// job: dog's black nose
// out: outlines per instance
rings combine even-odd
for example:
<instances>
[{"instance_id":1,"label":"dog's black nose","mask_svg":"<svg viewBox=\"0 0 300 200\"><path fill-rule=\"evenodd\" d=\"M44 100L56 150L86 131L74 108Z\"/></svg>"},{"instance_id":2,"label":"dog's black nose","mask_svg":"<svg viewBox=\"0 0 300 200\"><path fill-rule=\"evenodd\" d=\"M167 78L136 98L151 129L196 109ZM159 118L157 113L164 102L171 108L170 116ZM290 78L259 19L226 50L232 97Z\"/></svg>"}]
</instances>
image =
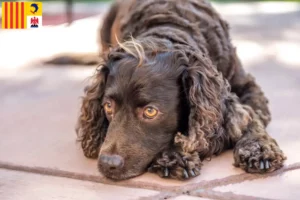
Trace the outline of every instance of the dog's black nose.
<instances>
[{"instance_id":1,"label":"dog's black nose","mask_svg":"<svg viewBox=\"0 0 300 200\"><path fill-rule=\"evenodd\" d=\"M119 169L123 167L124 161L124 160L121 156L117 155L111 155L103 154L101 155L100 156L99 161L102 167L103 167L109 170Z\"/></svg>"}]
</instances>

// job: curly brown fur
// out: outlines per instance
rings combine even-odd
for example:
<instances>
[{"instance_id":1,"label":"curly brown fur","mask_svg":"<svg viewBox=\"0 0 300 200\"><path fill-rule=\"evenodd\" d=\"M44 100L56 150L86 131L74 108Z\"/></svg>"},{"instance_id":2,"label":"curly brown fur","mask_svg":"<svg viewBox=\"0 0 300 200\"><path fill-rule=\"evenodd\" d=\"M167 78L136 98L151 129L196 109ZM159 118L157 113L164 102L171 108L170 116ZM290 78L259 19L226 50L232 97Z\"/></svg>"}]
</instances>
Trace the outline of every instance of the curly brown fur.
<instances>
[{"instance_id":1,"label":"curly brown fur","mask_svg":"<svg viewBox=\"0 0 300 200\"><path fill-rule=\"evenodd\" d=\"M118 1L112 6L105 19L101 33L101 43L104 51L102 55L103 61L102 67L93 78L94 82L87 88L83 101L77 131L80 137L84 153L88 157L98 157L99 170L107 177L120 180L136 176L148 169L162 176L183 179L199 175L203 159L216 155L229 148L234 148L235 166L240 167L248 172L269 172L281 167L285 158L274 139L269 136L265 129L271 118L266 97L251 75L245 72L230 41L227 24L206 0L129 0L127 1ZM144 113L150 106L159 112L154 118L145 118ZM104 110L105 105L109 105L110 112Z\"/></svg>"},{"instance_id":2,"label":"curly brown fur","mask_svg":"<svg viewBox=\"0 0 300 200\"><path fill-rule=\"evenodd\" d=\"M260 118L260 116L255 113L252 108L248 106L244 106L244 108L247 112L246 120L248 121L247 126L242 130L242 134L237 141L234 150L234 165L241 168L250 173L256 173L271 172L282 167L283 166L283 162L286 158L275 140L270 136L268 134L265 129L264 123Z\"/></svg>"},{"instance_id":3,"label":"curly brown fur","mask_svg":"<svg viewBox=\"0 0 300 200\"><path fill-rule=\"evenodd\" d=\"M101 67L96 73L91 84L92 85L87 86L85 90L85 95L82 100L81 112L77 123L76 132L78 136L79 141L81 141L81 146L83 150L85 156L91 158L97 158L99 151L101 143L103 143L108 126L108 122L104 115L103 107L101 105L101 100L104 94L105 81L106 77L107 70L105 67Z\"/></svg>"}]
</instances>

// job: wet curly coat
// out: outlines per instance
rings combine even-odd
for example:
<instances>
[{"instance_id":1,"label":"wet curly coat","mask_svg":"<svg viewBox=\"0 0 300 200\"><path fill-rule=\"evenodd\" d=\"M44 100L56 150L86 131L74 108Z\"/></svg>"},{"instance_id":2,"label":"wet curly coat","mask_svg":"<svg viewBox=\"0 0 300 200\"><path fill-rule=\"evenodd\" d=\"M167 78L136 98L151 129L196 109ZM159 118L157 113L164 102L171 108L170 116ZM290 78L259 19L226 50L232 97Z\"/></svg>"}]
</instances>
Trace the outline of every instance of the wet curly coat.
<instances>
[{"instance_id":1,"label":"wet curly coat","mask_svg":"<svg viewBox=\"0 0 300 200\"><path fill-rule=\"evenodd\" d=\"M127 1L116 1L111 7L104 20L101 30L102 62L85 93L78 122L77 131L85 156L98 159L99 170L107 177L118 180L133 177L141 174L147 170L158 174L163 177L183 179L199 175L203 159L216 155L229 148L234 148L234 165L252 173L261 172L270 172L282 167L285 157L274 139L269 136L265 129L270 120L268 101L253 77L245 72L230 41L227 24L211 6L209 2L201 0L129 0Z\"/></svg>"}]
</instances>

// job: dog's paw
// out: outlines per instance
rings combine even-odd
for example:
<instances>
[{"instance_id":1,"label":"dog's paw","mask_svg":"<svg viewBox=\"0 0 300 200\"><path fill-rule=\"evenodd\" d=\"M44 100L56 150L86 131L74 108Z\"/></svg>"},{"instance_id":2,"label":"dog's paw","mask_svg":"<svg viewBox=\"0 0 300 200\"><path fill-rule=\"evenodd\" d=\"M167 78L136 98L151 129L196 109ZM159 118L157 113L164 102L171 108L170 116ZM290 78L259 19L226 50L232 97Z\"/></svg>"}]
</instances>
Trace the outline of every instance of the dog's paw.
<instances>
[{"instance_id":1,"label":"dog's paw","mask_svg":"<svg viewBox=\"0 0 300 200\"><path fill-rule=\"evenodd\" d=\"M234 158L235 162L234 165L243 169L247 172L252 173L262 173L275 171L283 166L284 161L286 158L274 139L270 138L267 139L263 138L264 139L253 140L249 140L239 141L236 146L234 152Z\"/></svg>"},{"instance_id":2,"label":"dog's paw","mask_svg":"<svg viewBox=\"0 0 300 200\"><path fill-rule=\"evenodd\" d=\"M177 152L164 151L160 156L154 160L148 170L149 172L153 172L158 174L160 177L178 179L182 180L192 178L197 176L200 175L200 170L202 165L198 155L196 152L194 156L191 154L182 156Z\"/></svg>"}]
</instances>

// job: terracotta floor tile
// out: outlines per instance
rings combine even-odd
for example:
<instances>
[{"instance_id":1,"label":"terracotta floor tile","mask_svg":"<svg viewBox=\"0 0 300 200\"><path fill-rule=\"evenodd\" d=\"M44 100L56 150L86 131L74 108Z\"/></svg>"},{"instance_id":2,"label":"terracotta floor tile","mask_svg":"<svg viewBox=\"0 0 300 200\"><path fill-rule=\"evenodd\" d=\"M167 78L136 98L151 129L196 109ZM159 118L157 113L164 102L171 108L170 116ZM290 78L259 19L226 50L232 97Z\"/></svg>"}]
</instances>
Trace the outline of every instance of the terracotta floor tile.
<instances>
[{"instance_id":1,"label":"terracotta floor tile","mask_svg":"<svg viewBox=\"0 0 300 200\"><path fill-rule=\"evenodd\" d=\"M9 81L5 80L0 89L2 96L0 100L1 104L0 120L6 123L1 123L0 132L6 139L0 141L0 160L4 162L10 162L16 164L30 166L46 167L75 172L80 172L88 174L97 174L94 161L85 158L76 142L76 135L74 130L78 111L79 99L83 86L83 77L79 81L76 77L76 70L52 69L43 69L42 71L36 70L27 71L30 75L28 80L26 72L15 80L9 77ZM84 76L85 69L82 69L81 75Z\"/></svg>"},{"instance_id":2,"label":"terracotta floor tile","mask_svg":"<svg viewBox=\"0 0 300 200\"><path fill-rule=\"evenodd\" d=\"M295 170L293 171L289 171L285 173L275 177L271 177L263 179L259 179L251 181L247 181L237 184L229 185L215 188L214 191L225 192L232 192L236 194L245 195L256 197L273 199L288 200L298 200L300 195L300 170Z\"/></svg>"},{"instance_id":3,"label":"terracotta floor tile","mask_svg":"<svg viewBox=\"0 0 300 200\"><path fill-rule=\"evenodd\" d=\"M195 197L193 196L182 195L174 198L171 198L171 200L210 200L206 198Z\"/></svg>"},{"instance_id":4,"label":"terracotta floor tile","mask_svg":"<svg viewBox=\"0 0 300 200\"><path fill-rule=\"evenodd\" d=\"M59 199L68 200L97 200L101 199L106 200L115 200L119 199L130 200L156 195L158 192L150 190L128 188L89 182L57 177L46 176L28 173L5 170L0 169L0 178L1 182L0 197L3 200L40 200L38 199L47 200Z\"/></svg>"}]
</instances>

